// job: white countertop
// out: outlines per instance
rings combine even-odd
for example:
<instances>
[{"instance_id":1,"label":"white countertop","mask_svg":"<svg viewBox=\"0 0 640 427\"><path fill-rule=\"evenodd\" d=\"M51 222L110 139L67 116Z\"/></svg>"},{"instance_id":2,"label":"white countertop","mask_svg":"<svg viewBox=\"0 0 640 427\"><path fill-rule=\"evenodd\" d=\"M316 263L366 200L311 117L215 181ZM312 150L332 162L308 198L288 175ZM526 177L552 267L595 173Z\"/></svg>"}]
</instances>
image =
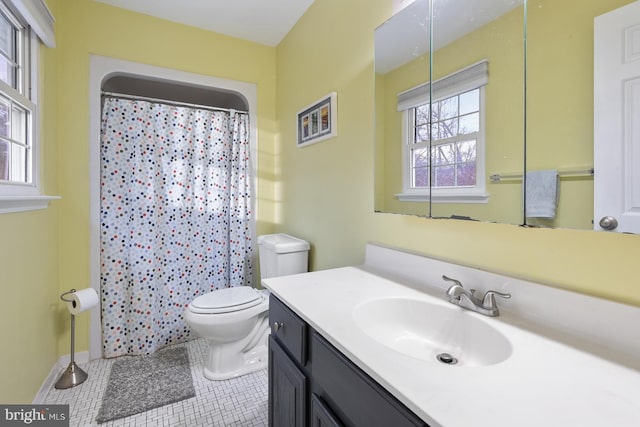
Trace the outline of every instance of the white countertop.
<instances>
[{"instance_id":1,"label":"white countertop","mask_svg":"<svg viewBox=\"0 0 640 427\"><path fill-rule=\"evenodd\" d=\"M505 362L483 367L448 366L413 358L392 350L368 336L353 322L353 308L369 300L390 297L405 297L456 308L437 293L431 294L375 273L365 266L334 269L264 280L263 285L267 288L344 354L431 426L457 427L592 426L640 427L640 372L555 340L531 332L523 321L510 319L511 314L493 318L466 311L470 315L487 322L509 339L513 348L511 356Z\"/></svg>"}]
</instances>

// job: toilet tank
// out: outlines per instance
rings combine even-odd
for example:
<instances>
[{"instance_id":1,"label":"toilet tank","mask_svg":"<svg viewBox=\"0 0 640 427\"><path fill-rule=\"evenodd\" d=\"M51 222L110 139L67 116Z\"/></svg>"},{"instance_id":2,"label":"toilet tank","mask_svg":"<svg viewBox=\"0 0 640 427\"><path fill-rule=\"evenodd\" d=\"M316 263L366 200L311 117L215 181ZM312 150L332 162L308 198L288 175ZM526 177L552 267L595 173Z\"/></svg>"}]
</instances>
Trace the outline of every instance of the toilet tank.
<instances>
[{"instance_id":1,"label":"toilet tank","mask_svg":"<svg viewBox=\"0 0 640 427\"><path fill-rule=\"evenodd\" d=\"M308 270L308 254L310 247L308 242L283 233L276 234L264 235L258 237L259 258L261 274L261 279L307 272Z\"/></svg>"}]
</instances>

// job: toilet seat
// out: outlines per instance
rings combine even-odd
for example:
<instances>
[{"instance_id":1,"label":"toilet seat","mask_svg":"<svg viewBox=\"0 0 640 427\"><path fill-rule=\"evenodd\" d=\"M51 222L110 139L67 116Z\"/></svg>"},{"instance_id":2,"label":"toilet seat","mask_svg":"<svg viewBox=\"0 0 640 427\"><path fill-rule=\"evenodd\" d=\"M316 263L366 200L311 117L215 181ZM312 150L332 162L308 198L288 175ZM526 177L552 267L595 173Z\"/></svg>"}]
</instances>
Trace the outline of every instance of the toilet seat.
<instances>
[{"instance_id":1,"label":"toilet seat","mask_svg":"<svg viewBox=\"0 0 640 427\"><path fill-rule=\"evenodd\" d=\"M257 290L248 286L238 286L235 287L219 289L200 296L195 299L188 305L191 312L202 314L217 314L234 312L244 310L257 305L264 301L264 296Z\"/></svg>"}]
</instances>

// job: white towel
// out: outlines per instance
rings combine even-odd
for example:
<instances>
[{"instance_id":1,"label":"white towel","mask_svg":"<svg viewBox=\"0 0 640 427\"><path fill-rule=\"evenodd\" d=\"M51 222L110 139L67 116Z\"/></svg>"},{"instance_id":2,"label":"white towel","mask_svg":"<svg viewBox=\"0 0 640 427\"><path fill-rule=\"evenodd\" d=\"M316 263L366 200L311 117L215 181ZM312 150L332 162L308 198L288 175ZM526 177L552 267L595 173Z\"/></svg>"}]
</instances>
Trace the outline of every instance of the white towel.
<instances>
[{"instance_id":1,"label":"white towel","mask_svg":"<svg viewBox=\"0 0 640 427\"><path fill-rule=\"evenodd\" d=\"M540 170L536 171L526 171L526 217L533 218L544 218L551 219L555 218L558 201L559 189L559 178L557 170Z\"/></svg>"}]
</instances>

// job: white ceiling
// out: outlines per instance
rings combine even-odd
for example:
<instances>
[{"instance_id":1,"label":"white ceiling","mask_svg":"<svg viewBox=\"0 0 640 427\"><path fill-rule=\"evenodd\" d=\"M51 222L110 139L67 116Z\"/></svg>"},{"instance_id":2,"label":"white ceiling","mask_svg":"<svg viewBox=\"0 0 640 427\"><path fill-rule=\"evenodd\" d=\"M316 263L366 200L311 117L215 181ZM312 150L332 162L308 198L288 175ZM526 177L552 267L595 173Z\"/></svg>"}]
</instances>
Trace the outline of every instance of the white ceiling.
<instances>
[{"instance_id":1,"label":"white ceiling","mask_svg":"<svg viewBox=\"0 0 640 427\"><path fill-rule=\"evenodd\" d=\"M95 0L103 3L168 20L275 47L286 35L315 0L164 0Z\"/></svg>"}]
</instances>

